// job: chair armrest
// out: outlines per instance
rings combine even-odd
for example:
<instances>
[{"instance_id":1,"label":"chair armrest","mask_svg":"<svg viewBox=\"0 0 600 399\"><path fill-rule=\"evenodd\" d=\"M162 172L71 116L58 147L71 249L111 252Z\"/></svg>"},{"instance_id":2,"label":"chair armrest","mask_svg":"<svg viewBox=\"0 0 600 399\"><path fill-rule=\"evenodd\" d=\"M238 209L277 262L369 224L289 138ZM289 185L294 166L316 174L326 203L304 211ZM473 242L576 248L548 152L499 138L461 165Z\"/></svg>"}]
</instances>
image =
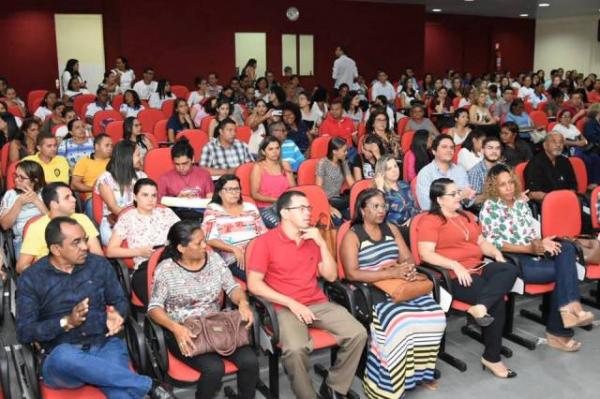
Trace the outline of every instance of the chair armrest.
<instances>
[{"instance_id":1,"label":"chair armrest","mask_svg":"<svg viewBox=\"0 0 600 399\"><path fill-rule=\"evenodd\" d=\"M143 329L131 315L126 319L125 326L125 337L130 358L136 371L144 374L152 371L148 362L146 343Z\"/></svg>"},{"instance_id":2,"label":"chair armrest","mask_svg":"<svg viewBox=\"0 0 600 399\"><path fill-rule=\"evenodd\" d=\"M452 294L452 287L450 274L448 270L439 266L431 264L426 262L422 262L419 266L421 270L429 269L437 279L442 281L442 284L448 293Z\"/></svg>"},{"instance_id":3,"label":"chair armrest","mask_svg":"<svg viewBox=\"0 0 600 399\"><path fill-rule=\"evenodd\" d=\"M130 298L131 292L131 281L128 267L121 261L117 259L108 259L113 266L117 275L118 280L122 287L126 296Z\"/></svg>"},{"instance_id":4,"label":"chair armrest","mask_svg":"<svg viewBox=\"0 0 600 399\"><path fill-rule=\"evenodd\" d=\"M264 331L270 338L272 346L275 347L279 344L279 333L280 335L277 314L272 303L263 297L251 295L249 298L257 312L258 316L258 321L262 326Z\"/></svg>"},{"instance_id":5,"label":"chair armrest","mask_svg":"<svg viewBox=\"0 0 600 399\"><path fill-rule=\"evenodd\" d=\"M41 357L39 352L34 347L34 345L12 345L11 350L13 353L14 363L16 370L18 380L22 380L25 386L21 386L24 396L25 397L31 397L40 398L40 383L39 379L40 373Z\"/></svg>"},{"instance_id":6,"label":"chair armrest","mask_svg":"<svg viewBox=\"0 0 600 399\"><path fill-rule=\"evenodd\" d=\"M145 316L143 325L147 348L150 356L149 361L150 366L155 377L161 380L165 378L168 368L168 351L166 346L163 328L157 324L153 322L149 316Z\"/></svg>"},{"instance_id":7,"label":"chair armrest","mask_svg":"<svg viewBox=\"0 0 600 399\"><path fill-rule=\"evenodd\" d=\"M507 261L511 263L517 267L519 273L519 277L522 277L522 272L523 272L521 263L516 254L511 252L502 252L503 255Z\"/></svg>"},{"instance_id":8,"label":"chair armrest","mask_svg":"<svg viewBox=\"0 0 600 399\"><path fill-rule=\"evenodd\" d=\"M433 291L435 300L439 303L440 301L440 285L438 276L435 272L428 268L420 266L417 266L416 268L418 272L425 274L430 281L432 281L433 285Z\"/></svg>"},{"instance_id":9,"label":"chair armrest","mask_svg":"<svg viewBox=\"0 0 600 399\"><path fill-rule=\"evenodd\" d=\"M350 287L346 284L338 280L333 281L335 282L324 282L324 290L329 299L338 304L344 307L353 315L355 307L355 302L354 293Z\"/></svg>"}]
</instances>

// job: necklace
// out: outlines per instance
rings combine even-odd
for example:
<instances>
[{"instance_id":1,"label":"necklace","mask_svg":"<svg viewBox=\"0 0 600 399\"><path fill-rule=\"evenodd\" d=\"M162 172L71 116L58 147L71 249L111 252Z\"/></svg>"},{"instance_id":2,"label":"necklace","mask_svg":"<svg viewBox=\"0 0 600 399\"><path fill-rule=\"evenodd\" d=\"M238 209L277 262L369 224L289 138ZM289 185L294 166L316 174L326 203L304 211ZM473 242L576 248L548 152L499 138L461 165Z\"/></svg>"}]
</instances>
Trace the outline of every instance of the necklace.
<instances>
[{"instance_id":1,"label":"necklace","mask_svg":"<svg viewBox=\"0 0 600 399\"><path fill-rule=\"evenodd\" d=\"M461 223L456 223L452 218L447 219L457 228L458 228L465 238L466 241L469 241L470 235L470 233L467 226L465 226L461 219L460 222Z\"/></svg>"}]
</instances>

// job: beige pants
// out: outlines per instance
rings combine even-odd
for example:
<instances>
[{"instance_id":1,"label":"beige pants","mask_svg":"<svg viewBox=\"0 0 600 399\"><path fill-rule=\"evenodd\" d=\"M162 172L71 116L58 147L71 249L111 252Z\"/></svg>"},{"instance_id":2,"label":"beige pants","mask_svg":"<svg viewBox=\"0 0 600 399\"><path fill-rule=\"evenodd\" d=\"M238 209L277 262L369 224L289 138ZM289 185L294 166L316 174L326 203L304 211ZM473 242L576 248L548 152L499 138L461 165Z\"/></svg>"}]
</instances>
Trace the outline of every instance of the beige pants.
<instances>
[{"instance_id":1,"label":"beige pants","mask_svg":"<svg viewBox=\"0 0 600 399\"><path fill-rule=\"evenodd\" d=\"M310 326L326 330L334 336L339 347L335 364L330 368L327 380L327 385L339 393L346 394L349 390L351 385L367 339L367 333L363 326L344 308L334 303L325 303L308 306L318 319ZM290 379L292 389L296 397L302 399L316 399L317 395L309 377L309 370L310 366L309 355L313 349L313 344L308 333L308 326L302 322L287 308L282 308L278 313L281 346L283 354L282 358L284 366Z\"/></svg>"}]
</instances>

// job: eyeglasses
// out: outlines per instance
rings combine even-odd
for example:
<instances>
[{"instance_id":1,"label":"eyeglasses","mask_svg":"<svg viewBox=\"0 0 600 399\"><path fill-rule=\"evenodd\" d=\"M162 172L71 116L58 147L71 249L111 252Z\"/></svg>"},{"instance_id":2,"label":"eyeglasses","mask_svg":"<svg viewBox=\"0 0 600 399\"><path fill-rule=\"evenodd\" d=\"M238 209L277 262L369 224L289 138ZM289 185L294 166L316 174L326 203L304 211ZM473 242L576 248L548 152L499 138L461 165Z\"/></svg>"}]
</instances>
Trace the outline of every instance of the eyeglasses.
<instances>
[{"instance_id":1,"label":"eyeglasses","mask_svg":"<svg viewBox=\"0 0 600 399\"><path fill-rule=\"evenodd\" d=\"M283 209L291 210L300 209L302 213L303 212L308 211L308 212L312 212L313 208L312 206L308 206L300 205L302 206L290 207L285 208Z\"/></svg>"},{"instance_id":2,"label":"eyeglasses","mask_svg":"<svg viewBox=\"0 0 600 399\"><path fill-rule=\"evenodd\" d=\"M366 205L366 207L371 209L375 211L382 210L388 211L389 209L389 204L385 203L386 204L374 204Z\"/></svg>"},{"instance_id":3,"label":"eyeglasses","mask_svg":"<svg viewBox=\"0 0 600 399\"><path fill-rule=\"evenodd\" d=\"M135 123L137 124L133 124L133 127L139 127L143 126L139 123Z\"/></svg>"},{"instance_id":4,"label":"eyeglasses","mask_svg":"<svg viewBox=\"0 0 600 399\"><path fill-rule=\"evenodd\" d=\"M460 197L462 193L462 190L458 190L450 193L443 194L443 196L458 197Z\"/></svg>"},{"instance_id":5,"label":"eyeglasses","mask_svg":"<svg viewBox=\"0 0 600 399\"><path fill-rule=\"evenodd\" d=\"M241 188L239 187L224 187L222 190L229 193L237 193L241 191Z\"/></svg>"},{"instance_id":6,"label":"eyeglasses","mask_svg":"<svg viewBox=\"0 0 600 399\"><path fill-rule=\"evenodd\" d=\"M30 178L26 176L21 175L16 173L13 174L13 179L15 180L19 179L20 180L30 180Z\"/></svg>"},{"instance_id":7,"label":"eyeglasses","mask_svg":"<svg viewBox=\"0 0 600 399\"><path fill-rule=\"evenodd\" d=\"M387 122L387 119L385 118L375 118L375 121L380 122Z\"/></svg>"}]
</instances>

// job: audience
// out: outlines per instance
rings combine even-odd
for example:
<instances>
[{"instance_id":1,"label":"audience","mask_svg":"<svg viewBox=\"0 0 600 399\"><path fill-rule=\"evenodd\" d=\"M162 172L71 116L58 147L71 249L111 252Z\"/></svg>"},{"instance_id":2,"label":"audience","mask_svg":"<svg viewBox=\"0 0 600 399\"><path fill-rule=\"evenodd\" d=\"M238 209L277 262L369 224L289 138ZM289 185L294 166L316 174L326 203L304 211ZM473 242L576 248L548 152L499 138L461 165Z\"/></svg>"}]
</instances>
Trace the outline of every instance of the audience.
<instances>
[{"instance_id":1,"label":"audience","mask_svg":"<svg viewBox=\"0 0 600 399\"><path fill-rule=\"evenodd\" d=\"M268 127L269 135L270 135L278 139L281 144L281 160L289 163L292 171L296 173L300 165L305 159L303 154L294 141L288 138L288 126L282 122L273 122ZM259 147L259 151L258 155L260 155L260 145Z\"/></svg>"},{"instance_id":2,"label":"audience","mask_svg":"<svg viewBox=\"0 0 600 399\"><path fill-rule=\"evenodd\" d=\"M366 362L368 363L363 379L363 386L367 397L386 397L390 395L401 397L418 384L433 385L434 390L437 386L434 378L437 355L446 324L444 312L431 296L426 295L395 303L381 291L371 286L370 292L373 300L372 315L373 319L370 326L371 338ZM341 243L341 260L347 280L370 284L387 279L400 279L413 282L416 278L415 262L405 241L396 227L386 221L386 212L389 203L378 189L369 189L360 193L356 203L356 209L351 227ZM395 164L394 160L390 158L391 163Z\"/></svg>"},{"instance_id":3,"label":"audience","mask_svg":"<svg viewBox=\"0 0 600 399\"><path fill-rule=\"evenodd\" d=\"M23 121L23 123L18 131L14 131L15 135L11 137L8 137L9 143L9 164L20 160L30 155L36 154L37 140L40 133L40 125L34 118L28 118Z\"/></svg>"},{"instance_id":4,"label":"audience","mask_svg":"<svg viewBox=\"0 0 600 399\"><path fill-rule=\"evenodd\" d=\"M212 119L209 125L208 132L209 138L217 137L217 133L215 131L220 122L224 121L225 119L229 119L233 120L231 116L233 112L232 104L228 100L224 99L219 99L216 104L216 111L215 118Z\"/></svg>"},{"instance_id":5,"label":"audience","mask_svg":"<svg viewBox=\"0 0 600 399\"><path fill-rule=\"evenodd\" d=\"M429 119L425 117L425 108L422 103L417 102L412 105L410 112L410 118L405 128L405 131L409 131L426 130L435 136L440 134L438 130L434 125Z\"/></svg>"},{"instance_id":6,"label":"audience","mask_svg":"<svg viewBox=\"0 0 600 399\"><path fill-rule=\"evenodd\" d=\"M265 225L269 228L274 228L279 222L274 204L281 195L291 187L296 185L293 172L289 162L284 159L282 151L281 141L274 136L269 136L264 139L259 148L258 158L253 167L250 176L250 190L252 198L255 201Z\"/></svg>"},{"instance_id":7,"label":"audience","mask_svg":"<svg viewBox=\"0 0 600 399\"><path fill-rule=\"evenodd\" d=\"M123 91L131 89L134 81L135 81L135 75L134 71L130 66L127 59L122 56L116 57L115 68L110 71L114 72L117 76L117 80L119 85Z\"/></svg>"},{"instance_id":8,"label":"audience","mask_svg":"<svg viewBox=\"0 0 600 399\"><path fill-rule=\"evenodd\" d=\"M86 83L83 79L79 71L79 61L76 59L69 59L66 64L64 71L61 75L60 84L61 91L64 93L68 90L68 85L72 78L76 78L79 80L81 87L86 87Z\"/></svg>"},{"instance_id":9,"label":"audience","mask_svg":"<svg viewBox=\"0 0 600 399\"><path fill-rule=\"evenodd\" d=\"M472 130L469 126L470 118L469 114L469 110L462 108L458 108L454 113L454 117L455 125L446 132L444 133L453 137L454 145L462 145L465 140L471 131Z\"/></svg>"},{"instance_id":10,"label":"audience","mask_svg":"<svg viewBox=\"0 0 600 399\"><path fill-rule=\"evenodd\" d=\"M134 84L132 89L137 95L139 99L147 101L149 100L151 96L156 90L157 86L157 82L153 80L155 73L153 68L148 67L143 70L143 79L138 81ZM135 115L126 115L129 116L137 116ZM124 92L127 93L127 91Z\"/></svg>"},{"instance_id":11,"label":"audience","mask_svg":"<svg viewBox=\"0 0 600 399\"><path fill-rule=\"evenodd\" d=\"M341 101L335 100L331 102L329 111L326 118L324 119L319 128L319 134L322 136L342 137L346 142L347 148L352 159L356 153L355 144L357 140L358 131L356 129L351 119L343 115L343 109Z\"/></svg>"},{"instance_id":12,"label":"audience","mask_svg":"<svg viewBox=\"0 0 600 399\"><path fill-rule=\"evenodd\" d=\"M483 159L473 167L467 171L470 187L476 192L478 196L475 201L477 204L481 204L484 199L480 196L483 192L484 188L484 182L489 170L501 161L502 149L500 139L494 136L484 138L482 146L482 155Z\"/></svg>"},{"instance_id":13,"label":"audience","mask_svg":"<svg viewBox=\"0 0 600 399\"><path fill-rule=\"evenodd\" d=\"M248 117L246 121L246 125L249 126L252 132L248 145L250 151L253 156L257 155L260 144L267 134L266 128L267 122L272 116L273 110L268 109L267 104L265 100L260 99L256 101L254 110Z\"/></svg>"},{"instance_id":14,"label":"audience","mask_svg":"<svg viewBox=\"0 0 600 399\"><path fill-rule=\"evenodd\" d=\"M482 150L483 141L486 136L484 130L477 129L470 132L462 144L457 156L457 164L462 167L467 171L468 171L483 159Z\"/></svg>"},{"instance_id":15,"label":"audience","mask_svg":"<svg viewBox=\"0 0 600 399\"><path fill-rule=\"evenodd\" d=\"M85 124L82 120L75 119L68 122L67 126L69 133L59 144L57 150L58 155L65 158L68 162L72 169L79 160L90 155L94 150L94 139L88 136Z\"/></svg>"},{"instance_id":16,"label":"audience","mask_svg":"<svg viewBox=\"0 0 600 399\"><path fill-rule=\"evenodd\" d=\"M421 169L432 161L433 157L431 151L433 136L426 130L418 130L414 134L410 150L405 153L403 160L403 164L407 175L403 177L405 181L410 182L415 178Z\"/></svg>"},{"instance_id":17,"label":"audience","mask_svg":"<svg viewBox=\"0 0 600 399\"><path fill-rule=\"evenodd\" d=\"M584 126L583 134L589 145L577 155L582 158L586 164L588 172L589 183L599 185L600 183L600 106L595 104L594 104L589 108L588 119Z\"/></svg>"},{"instance_id":18,"label":"audience","mask_svg":"<svg viewBox=\"0 0 600 399\"><path fill-rule=\"evenodd\" d=\"M389 102L393 102L395 98L395 91L394 86L388 81L388 75L384 71L380 70L377 73L377 79L371 87L371 101L375 101L376 98L380 95L384 95Z\"/></svg>"},{"instance_id":19,"label":"audience","mask_svg":"<svg viewBox=\"0 0 600 399\"><path fill-rule=\"evenodd\" d=\"M200 160L200 166L206 168L212 176L220 176L224 174L234 174L237 167L243 164L254 160L246 143L244 143L235 138L236 134L236 124L231 118L226 118L218 124L215 130L216 137L211 139L203 148Z\"/></svg>"},{"instance_id":20,"label":"audience","mask_svg":"<svg viewBox=\"0 0 600 399\"><path fill-rule=\"evenodd\" d=\"M283 365L290 379L292 391L297 398L313 398L317 396L308 372L309 356L312 347L308 332L308 326L323 329L333 334L339 347L335 362L330 368L319 390L321 397L332 398L346 395L351 385L367 340L366 330L343 307L329 301L319 286L317 275L331 283L337 279L337 265L318 229L309 226L312 208L304 194L297 191L287 191L277 201L277 208L281 224L255 240L248 261L248 288L250 292L278 305L277 313Z\"/></svg>"},{"instance_id":21,"label":"audience","mask_svg":"<svg viewBox=\"0 0 600 399\"><path fill-rule=\"evenodd\" d=\"M393 155L395 159L400 160L402 159L402 150L400 146L400 136L389 128L389 118L385 110L378 107L371 112L366 123L366 130L367 136L377 136L383 143L386 153Z\"/></svg>"},{"instance_id":22,"label":"audience","mask_svg":"<svg viewBox=\"0 0 600 399\"><path fill-rule=\"evenodd\" d=\"M175 100L175 95L171 91L171 87L169 81L165 79L160 79L157 83L156 91L151 95L148 101L150 108L161 109L164 102L168 100Z\"/></svg>"},{"instance_id":23,"label":"audience","mask_svg":"<svg viewBox=\"0 0 600 399\"><path fill-rule=\"evenodd\" d=\"M366 179L371 179L375 177L375 164L381 157L386 155L387 152L383 142L380 137L374 134L368 134L363 140L362 146L359 147L360 151L354 159L351 166L352 168L352 174L355 181Z\"/></svg>"},{"instance_id":24,"label":"audience","mask_svg":"<svg viewBox=\"0 0 600 399\"><path fill-rule=\"evenodd\" d=\"M568 155L577 155L581 153L581 149L587 146L588 142L576 126L571 123L571 116L570 111L566 109L561 109L557 115L557 122L551 130L561 133L565 141L565 145Z\"/></svg>"},{"instance_id":25,"label":"audience","mask_svg":"<svg viewBox=\"0 0 600 399\"><path fill-rule=\"evenodd\" d=\"M34 111L34 116L38 118L39 122L43 123L52 113L54 106L58 101L58 97L56 93L52 91L48 91L44 96L38 108Z\"/></svg>"},{"instance_id":26,"label":"audience","mask_svg":"<svg viewBox=\"0 0 600 399\"><path fill-rule=\"evenodd\" d=\"M136 90L128 90L124 92L123 102L120 107L119 111L124 118L137 117L140 112L145 109L141 102L140 98Z\"/></svg>"},{"instance_id":27,"label":"audience","mask_svg":"<svg viewBox=\"0 0 600 399\"><path fill-rule=\"evenodd\" d=\"M360 106L360 96L357 91L352 90L343 98L343 102L344 116L350 118L353 122L356 129L358 126L363 120L364 114L362 109Z\"/></svg>"},{"instance_id":28,"label":"audience","mask_svg":"<svg viewBox=\"0 0 600 399\"><path fill-rule=\"evenodd\" d=\"M191 117L189 107L185 99L181 98L177 98L174 103L172 116L169 119L167 125L167 133L169 142L174 142L176 134L183 130L188 129L192 129L195 127Z\"/></svg>"},{"instance_id":29,"label":"audience","mask_svg":"<svg viewBox=\"0 0 600 399\"><path fill-rule=\"evenodd\" d=\"M57 154L57 140L55 136L41 134L37 136L36 145L38 152L33 155L26 156L22 160L31 160L38 163L43 167L46 183L57 182L69 183L69 173L70 167L66 158Z\"/></svg>"},{"instance_id":30,"label":"audience","mask_svg":"<svg viewBox=\"0 0 600 399\"><path fill-rule=\"evenodd\" d=\"M142 125L140 121L135 117L126 117L123 123L123 141L129 141L134 144L137 150L139 150L141 158L144 159L148 151L152 150L154 146L152 142L142 131Z\"/></svg>"},{"instance_id":31,"label":"audience","mask_svg":"<svg viewBox=\"0 0 600 399\"><path fill-rule=\"evenodd\" d=\"M104 255L98 237L98 231L90 219L85 215L80 213L76 213L76 200L71 190L65 183L59 182L54 182L43 187L41 195L45 207L49 212L28 225L27 234L23 236L23 240L18 261L16 267L17 272L21 273L36 261L48 255L48 248L43 238L47 227L51 220L60 217L65 217L70 218L77 222L84 229L87 239L87 246L92 253L100 256ZM54 236L51 238L58 238Z\"/></svg>"},{"instance_id":32,"label":"audience","mask_svg":"<svg viewBox=\"0 0 600 399\"><path fill-rule=\"evenodd\" d=\"M342 46L337 46L335 49L336 60L334 61L333 68L332 77L334 80L334 88L337 89L343 84L352 85L358 76L358 70L355 61L346 55L346 49Z\"/></svg>"},{"instance_id":33,"label":"audience","mask_svg":"<svg viewBox=\"0 0 600 399\"><path fill-rule=\"evenodd\" d=\"M283 106L282 120L286 124L288 132L288 136L296 145L302 154L305 154L309 148L311 139L309 138L308 127L306 123L302 119L300 109L298 105L287 101Z\"/></svg>"},{"instance_id":34,"label":"audience","mask_svg":"<svg viewBox=\"0 0 600 399\"><path fill-rule=\"evenodd\" d=\"M448 270L451 276L453 297L471 305L466 311L475 323L482 328L483 341L485 349L481 359L482 365L498 378L516 378L516 373L506 367L500 356L506 314L504 297L513 287L518 274L515 266L506 263L503 254L491 243L484 238L481 228L477 223L474 215L461 210L461 201L462 197L460 187L449 178L439 178L431 184L430 194L431 210L423 218L418 227L419 240L418 245L419 254L423 261ZM493 258L493 262L482 264L483 256Z\"/></svg>"},{"instance_id":35,"label":"audience","mask_svg":"<svg viewBox=\"0 0 600 399\"><path fill-rule=\"evenodd\" d=\"M343 219L349 220L349 199L347 193L342 193L342 187L345 182L349 188L354 184L354 179L350 170L347 158L348 153L346 141L340 137L334 137L328 142L327 155L318 162L316 170L316 185L322 187L328 198L332 215L336 221Z\"/></svg>"},{"instance_id":36,"label":"audience","mask_svg":"<svg viewBox=\"0 0 600 399\"><path fill-rule=\"evenodd\" d=\"M524 111L524 106L523 102L519 99L513 101L510 105L510 110L507 115L505 119L506 122L514 122L518 126L520 130L533 130L534 126L533 122L530 117L528 113Z\"/></svg>"},{"instance_id":37,"label":"audience","mask_svg":"<svg viewBox=\"0 0 600 399\"><path fill-rule=\"evenodd\" d=\"M92 125L94 117L97 112L101 111L114 110L110 103L109 94L106 88L100 87L96 90L96 100L88 105L85 114L85 119L88 124Z\"/></svg>"},{"instance_id":38,"label":"audience","mask_svg":"<svg viewBox=\"0 0 600 399\"><path fill-rule=\"evenodd\" d=\"M520 138L519 134L520 130L517 124L513 122L506 122L501 125L500 138L503 146L502 151L504 162L510 166L514 167L520 163L529 161L533 156L531 148L527 143Z\"/></svg>"}]
</instances>

